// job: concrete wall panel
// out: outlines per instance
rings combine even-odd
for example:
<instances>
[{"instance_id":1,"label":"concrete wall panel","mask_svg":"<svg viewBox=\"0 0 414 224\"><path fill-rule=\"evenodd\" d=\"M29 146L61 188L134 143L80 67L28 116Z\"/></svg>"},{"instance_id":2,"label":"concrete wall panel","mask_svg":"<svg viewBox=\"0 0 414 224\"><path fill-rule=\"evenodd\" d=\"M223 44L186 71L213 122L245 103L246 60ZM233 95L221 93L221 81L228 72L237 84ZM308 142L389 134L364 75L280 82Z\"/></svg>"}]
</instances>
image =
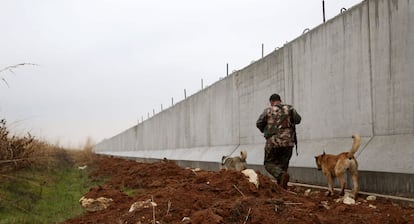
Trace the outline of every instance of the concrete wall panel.
<instances>
[{"instance_id":1,"label":"concrete wall panel","mask_svg":"<svg viewBox=\"0 0 414 224\"><path fill-rule=\"evenodd\" d=\"M303 123L298 128L301 139L318 139L344 137L350 136L355 132L368 137L372 135L372 121L369 64L360 62L367 61L369 47L367 43L369 38L367 32L368 27L366 7L363 3L360 8L351 10L345 15L337 18L309 32L290 43L292 51L291 63L293 72L293 99L292 103L303 116Z\"/></svg>"},{"instance_id":2,"label":"concrete wall panel","mask_svg":"<svg viewBox=\"0 0 414 224\"><path fill-rule=\"evenodd\" d=\"M170 158L184 165L200 165L207 164L208 168L216 168L223 155L239 155L240 150L246 150L248 154L248 164L262 168L264 153L264 138L255 126L256 120L268 104L268 98L273 93L279 93L285 103L293 105L302 116L302 123L297 126L299 141L299 157L293 156L291 162L293 178L311 183L324 183L320 174L315 171L314 157L324 150L328 153L333 154L349 150L352 144L351 134L358 133L363 137L361 147L356 155L360 163L362 189L365 183L365 188L386 192L413 193L412 184L414 157L413 153L414 141L414 32L413 28L414 2L409 0L367 0L295 39L261 59L234 73L141 123L117 135L98 144L94 148L96 152L149 160ZM372 181L384 184L389 180L404 186L404 180L392 175L399 173L401 178L406 174L411 178L408 187L384 186L372 188ZM390 177L386 180L379 180L380 174L386 174Z\"/></svg>"},{"instance_id":3,"label":"concrete wall panel","mask_svg":"<svg viewBox=\"0 0 414 224\"><path fill-rule=\"evenodd\" d=\"M375 134L380 135L389 135L413 133L414 127L414 89L413 68L414 48L410 46L414 43L413 17L414 19L414 2L403 0L397 1L377 0L375 1L369 1L370 25L369 29L371 38L370 41L371 47L372 69L372 84L374 112L374 126Z\"/></svg>"}]
</instances>

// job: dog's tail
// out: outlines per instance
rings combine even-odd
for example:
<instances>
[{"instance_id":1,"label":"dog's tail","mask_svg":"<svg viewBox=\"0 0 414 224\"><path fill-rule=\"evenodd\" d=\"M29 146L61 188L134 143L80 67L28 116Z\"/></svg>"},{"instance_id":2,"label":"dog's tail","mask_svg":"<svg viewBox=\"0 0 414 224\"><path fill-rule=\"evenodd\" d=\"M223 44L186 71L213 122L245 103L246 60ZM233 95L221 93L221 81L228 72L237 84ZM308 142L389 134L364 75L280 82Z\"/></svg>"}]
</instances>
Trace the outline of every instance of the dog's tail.
<instances>
[{"instance_id":1,"label":"dog's tail","mask_svg":"<svg viewBox=\"0 0 414 224\"><path fill-rule=\"evenodd\" d=\"M242 162L245 162L247 157L247 152L243 150L243 151L240 152L240 158Z\"/></svg>"},{"instance_id":2,"label":"dog's tail","mask_svg":"<svg viewBox=\"0 0 414 224\"><path fill-rule=\"evenodd\" d=\"M354 157L354 155L358 150L360 146L360 136L357 134L355 134L352 136L353 140L353 144L351 149L348 153L348 157L350 158Z\"/></svg>"}]
</instances>

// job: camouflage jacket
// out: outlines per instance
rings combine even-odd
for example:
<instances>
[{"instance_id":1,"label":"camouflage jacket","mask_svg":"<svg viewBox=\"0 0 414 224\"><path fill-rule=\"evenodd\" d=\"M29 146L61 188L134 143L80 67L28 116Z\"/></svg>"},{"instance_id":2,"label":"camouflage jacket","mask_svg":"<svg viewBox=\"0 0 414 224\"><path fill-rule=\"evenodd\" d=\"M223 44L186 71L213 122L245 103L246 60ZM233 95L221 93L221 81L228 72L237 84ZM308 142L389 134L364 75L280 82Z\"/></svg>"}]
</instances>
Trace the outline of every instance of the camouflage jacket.
<instances>
[{"instance_id":1,"label":"camouflage jacket","mask_svg":"<svg viewBox=\"0 0 414 224\"><path fill-rule=\"evenodd\" d=\"M279 104L265 109L263 113L259 117L256 123L257 128L264 134L264 136L268 141L269 137L274 146L275 147L283 147L294 146L293 139L293 126L300 123L301 117L291 105Z\"/></svg>"}]
</instances>

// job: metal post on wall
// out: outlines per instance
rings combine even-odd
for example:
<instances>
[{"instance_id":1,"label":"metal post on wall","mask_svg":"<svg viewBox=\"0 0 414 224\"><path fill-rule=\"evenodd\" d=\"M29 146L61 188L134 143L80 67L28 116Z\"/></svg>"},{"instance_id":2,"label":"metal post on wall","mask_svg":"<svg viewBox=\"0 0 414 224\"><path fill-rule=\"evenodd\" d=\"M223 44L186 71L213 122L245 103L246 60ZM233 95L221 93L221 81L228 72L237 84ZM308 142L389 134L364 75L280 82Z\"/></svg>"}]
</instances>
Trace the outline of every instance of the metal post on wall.
<instances>
[{"instance_id":1,"label":"metal post on wall","mask_svg":"<svg viewBox=\"0 0 414 224\"><path fill-rule=\"evenodd\" d=\"M201 79L201 90L203 90L203 79Z\"/></svg>"},{"instance_id":2,"label":"metal post on wall","mask_svg":"<svg viewBox=\"0 0 414 224\"><path fill-rule=\"evenodd\" d=\"M264 56L264 44L262 42L262 59Z\"/></svg>"},{"instance_id":3,"label":"metal post on wall","mask_svg":"<svg viewBox=\"0 0 414 224\"><path fill-rule=\"evenodd\" d=\"M153 109L153 115L155 115L155 109Z\"/></svg>"},{"instance_id":4,"label":"metal post on wall","mask_svg":"<svg viewBox=\"0 0 414 224\"><path fill-rule=\"evenodd\" d=\"M172 106L174 105L173 97L171 98Z\"/></svg>"},{"instance_id":5,"label":"metal post on wall","mask_svg":"<svg viewBox=\"0 0 414 224\"><path fill-rule=\"evenodd\" d=\"M163 104L161 104L161 112L163 109Z\"/></svg>"},{"instance_id":6,"label":"metal post on wall","mask_svg":"<svg viewBox=\"0 0 414 224\"><path fill-rule=\"evenodd\" d=\"M228 77L229 71L229 65L228 67L229 64L227 62L226 67L226 73Z\"/></svg>"},{"instance_id":7,"label":"metal post on wall","mask_svg":"<svg viewBox=\"0 0 414 224\"><path fill-rule=\"evenodd\" d=\"M186 99L186 89L184 89L184 99Z\"/></svg>"},{"instance_id":8,"label":"metal post on wall","mask_svg":"<svg viewBox=\"0 0 414 224\"><path fill-rule=\"evenodd\" d=\"M327 22L326 21L325 16L325 2L326 1L322 0L322 4L323 16L323 23Z\"/></svg>"}]
</instances>

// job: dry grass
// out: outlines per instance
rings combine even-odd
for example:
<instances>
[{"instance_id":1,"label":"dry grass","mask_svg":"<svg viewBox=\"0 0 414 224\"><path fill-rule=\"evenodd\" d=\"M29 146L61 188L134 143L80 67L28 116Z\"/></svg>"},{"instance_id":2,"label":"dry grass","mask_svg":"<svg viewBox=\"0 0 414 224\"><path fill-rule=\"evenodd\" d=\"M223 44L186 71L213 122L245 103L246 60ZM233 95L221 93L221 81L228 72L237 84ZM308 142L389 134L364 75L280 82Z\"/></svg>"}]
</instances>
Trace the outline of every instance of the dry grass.
<instances>
[{"instance_id":1,"label":"dry grass","mask_svg":"<svg viewBox=\"0 0 414 224\"><path fill-rule=\"evenodd\" d=\"M82 149L77 149L67 150L61 147L38 140L28 132L26 136L22 137L11 135L6 125L6 120L2 119L0 122L0 174L28 167L32 167L52 169L58 166L71 166L76 165L80 166L87 165L92 163L95 155L92 151L93 145L91 138L88 138Z\"/></svg>"},{"instance_id":2,"label":"dry grass","mask_svg":"<svg viewBox=\"0 0 414 224\"><path fill-rule=\"evenodd\" d=\"M24 136L18 136L11 134L7 126L6 120L0 119L0 184L0 223L56 223L67 219L75 215L80 215L83 211L78 204L78 200L91 186L97 184L88 178L88 174L95 159L95 155L92 151L93 143L89 137L84 146L76 150L73 149L69 150L37 139L28 133ZM88 167L88 169L79 169L78 167Z\"/></svg>"},{"instance_id":3,"label":"dry grass","mask_svg":"<svg viewBox=\"0 0 414 224\"><path fill-rule=\"evenodd\" d=\"M64 150L60 148L39 140L35 139L35 137L27 133L27 135L22 137L14 135L11 135L6 125L6 120L2 119L0 122L0 173L10 172L11 171L20 169L31 166L53 166L63 163L70 163L70 159L65 154Z\"/></svg>"},{"instance_id":4,"label":"dry grass","mask_svg":"<svg viewBox=\"0 0 414 224\"><path fill-rule=\"evenodd\" d=\"M83 166L87 165L88 166L92 164L93 164L95 157L96 159L96 155L93 151L92 152L94 143L90 137L88 137L83 147L80 148L82 149L75 149L67 150L67 152L73 160L76 166Z\"/></svg>"},{"instance_id":5,"label":"dry grass","mask_svg":"<svg viewBox=\"0 0 414 224\"><path fill-rule=\"evenodd\" d=\"M11 135L6 126L6 120L2 119L0 122L0 172L8 171L12 169L16 169L21 168L26 166L30 163L30 159L35 150L36 141L33 136L27 133L27 136L21 137Z\"/></svg>"}]
</instances>

